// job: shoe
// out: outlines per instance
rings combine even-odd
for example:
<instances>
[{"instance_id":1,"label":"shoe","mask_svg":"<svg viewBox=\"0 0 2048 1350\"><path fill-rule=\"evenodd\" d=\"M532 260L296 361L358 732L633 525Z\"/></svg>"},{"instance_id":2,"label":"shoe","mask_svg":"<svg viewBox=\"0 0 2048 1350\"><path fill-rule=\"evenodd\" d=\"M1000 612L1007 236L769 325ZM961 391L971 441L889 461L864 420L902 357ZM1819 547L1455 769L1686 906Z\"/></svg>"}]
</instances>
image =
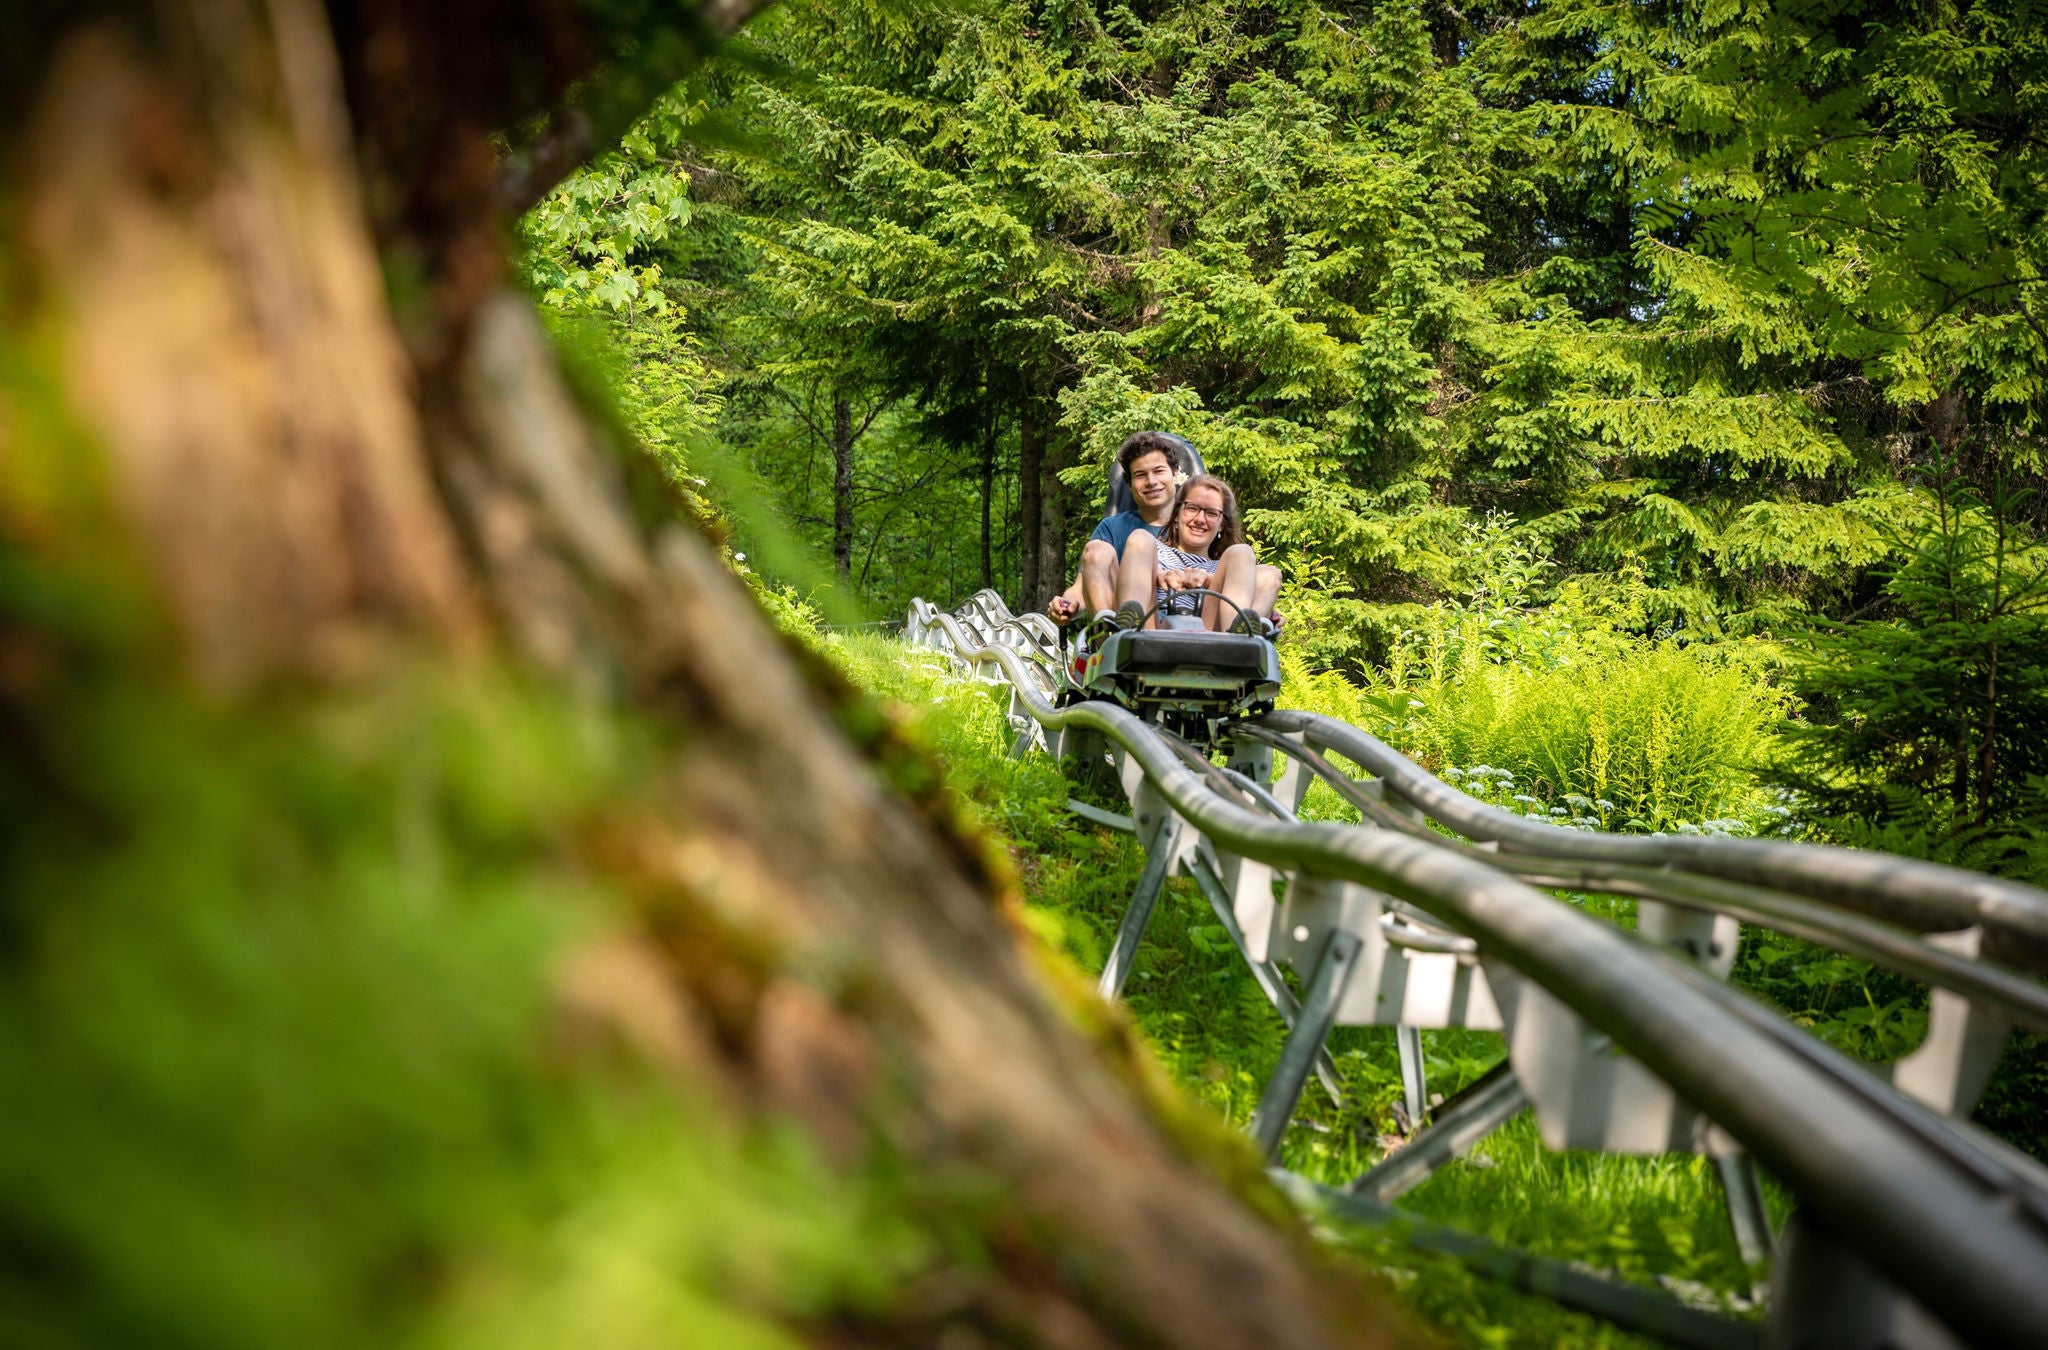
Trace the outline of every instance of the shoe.
<instances>
[{"instance_id":1,"label":"shoe","mask_svg":"<svg viewBox=\"0 0 2048 1350\"><path fill-rule=\"evenodd\" d=\"M1134 630L1141 627L1146 617L1145 607L1141 601L1134 600L1123 603L1116 612L1114 619L1118 628L1126 630Z\"/></svg>"},{"instance_id":2,"label":"shoe","mask_svg":"<svg viewBox=\"0 0 2048 1350\"><path fill-rule=\"evenodd\" d=\"M1229 632L1270 639L1274 630L1272 624L1261 616L1252 611L1240 611L1230 627Z\"/></svg>"}]
</instances>

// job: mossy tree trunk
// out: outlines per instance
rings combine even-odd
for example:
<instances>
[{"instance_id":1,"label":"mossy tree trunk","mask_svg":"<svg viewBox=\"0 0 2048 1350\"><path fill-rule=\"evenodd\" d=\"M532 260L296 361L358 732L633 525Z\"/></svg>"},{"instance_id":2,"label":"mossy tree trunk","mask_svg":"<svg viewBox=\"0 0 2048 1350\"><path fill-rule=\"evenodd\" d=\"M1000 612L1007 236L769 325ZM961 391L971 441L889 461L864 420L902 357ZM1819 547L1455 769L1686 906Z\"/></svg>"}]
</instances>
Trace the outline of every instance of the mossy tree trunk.
<instances>
[{"instance_id":1,"label":"mossy tree trunk","mask_svg":"<svg viewBox=\"0 0 2048 1350\"><path fill-rule=\"evenodd\" d=\"M594 68L602 47L570 0L471 6L301 0L167 0L153 8L82 5L44 19L42 77L8 136L16 321L49 340L61 402L101 457L105 496L156 586L196 679L253 719L263 690L374 683L403 656L458 662L516 660L675 724L684 747L671 771L684 810L608 840L598 852L611 879L644 898L640 932L590 958L572 996L624 1027L652 1055L726 1086L737 1109L793 1114L838 1158L875 1146L990 1179L1017 1225L989 1238L994 1272L969 1313L1001 1340L1048 1345L1323 1346L1360 1315L1354 1293L1332 1294L1295 1239L1233 1197L1166 1135L1144 1099L1158 1093L1112 1017L1091 1042L1048 1001L1021 954L999 872L938 807L891 784L904 751L825 676L801 667L699 530L630 508L628 461L574 396L528 302L507 285L503 172L490 137L553 105ZM7 528L28 535L22 496L9 492Z\"/></svg>"}]
</instances>

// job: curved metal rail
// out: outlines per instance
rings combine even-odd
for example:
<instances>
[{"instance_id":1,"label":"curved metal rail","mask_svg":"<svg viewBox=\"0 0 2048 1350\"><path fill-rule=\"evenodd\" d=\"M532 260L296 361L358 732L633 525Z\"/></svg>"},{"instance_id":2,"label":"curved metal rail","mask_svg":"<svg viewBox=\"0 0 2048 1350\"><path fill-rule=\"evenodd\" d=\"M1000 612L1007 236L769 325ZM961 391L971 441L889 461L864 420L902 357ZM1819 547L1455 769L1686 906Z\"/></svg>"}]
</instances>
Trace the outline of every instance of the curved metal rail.
<instances>
[{"instance_id":1,"label":"curved metal rail","mask_svg":"<svg viewBox=\"0 0 2048 1350\"><path fill-rule=\"evenodd\" d=\"M1520 816L1477 800L1431 774L1376 738L1335 719L1299 712L1275 712L1262 723L1272 731L1301 733L1309 744L1348 757L1386 786L1385 790L1453 830L1472 839L1496 843L1502 851L1553 859L1659 868L1765 887L1828 902L1922 932L1981 927L2016 960L2034 969L2048 969L2048 896L2032 887L1938 864L1860 850L1752 839L1581 833Z\"/></svg>"},{"instance_id":2,"label":"curved metal rail","mask_svg":"<svg viewBox=\"0 0 2048 1350\"><path fill-rule=\"evenodd\" d=\"M915 601L908 634L974 669L994 665L1010 689L1021 749L1035 739L1068 754L1089 735L1120 754L1134 803L1155 807L1142 898L1189 849L1184 829L1210 850L1193 875L1225 856L1292 873L1305 915L1325 883L1403 902L1413 910L1371 911L1370 932L1333 920L1318 957L1302 966L1307 993L1292 1013L1275 998L1294 1030L1252 1129L1274 1145L1369 938L1480 963L1508 1002L1532 984L1641 1065L1762 1162L1798 1196L1806 1229L1855 1254L1972 1344L2039 1344L2048 1332L2048 1173L2015 1151L1895 1089L1690 961L1537 889L1539 885L1617 891L1795 932L1960 992L1970 1009L2038 1028L2048 1021L2048 998L2031 980L1906 933L1974 928L1996 938L2009 959L2048 949L2048 894L1941 866L1843 850L1749 840L1586 835L1525 819L1472 800L1357 728L1302 712L1276 712L1244 728L1244 738L1283 750L1293 773L1320 772L1365 811L1366 827L1293 820L1287 796L1214 764L1123 709L1100 701L1055 708L1044 637L986 593L955 617ZM1324 751L1349 759L1375 777L1360 784L1328 765ZM1503 1120L1528 1099L1494 1091L1486 1108ZM1446 838L1423 819L1465 834L1477 844ZM1134 901L1129 946L1145 921Z\"/></svg>"},{"instance_id":3,"label":"curved metal rail","mask_svg":"<svg viewBox=\"0 0 2048 1350\"><path fill-rule=\"evenodd\" d=\"M1688 909L1730 915L1748 923L1815 942L1940 988L1958 992L2039 1034L2048 1035L2048 989L2021 973L1941 947L1903 928L1802 898L1796 893L1686 872L1682 864L1622 863L1587 857L1575 847L1587 836L1480 804L1460 793L1464 801L1489 813L1470 833L1483 842L1498 843L1501 836L1489 832L1496 816L1524 827L1512 852L1505 846L1486 855L1492 864L1539 886L1653 899ZM1396 756L1415 773L1441 783L1383 744L1347 724L1318 715L1287 711L1272 714L1245 728L1244 736L1293 756L1379 825L1433 838L1450 846L1459 843L1386 806L1384 791L1415 802L1387 777L1380 800L1364 785L1346 777L1316 751L1332 750L1358 762L1361 754ZM1912 863L1926 872L1917 879L1932 903L1952 906L1951 929L1978 927L1966 916L1972 897L1943 874L1953 873L1964 883L1994 880L1937 865ZM1835 856L1861 866L1872 855L1824 846L1774 843L1772 850ZM2001 883L2026 902L2048 906L2048 898L2027 887ZM1606 843L1659 845L1672 841L1665 837L1613 836ZM1417 806L1429 819L1456 828L1439 813ZM1303 731L1306 744L1290 741L1282 731ZM1750 844L1762 841L1707 839L1710 844Z\"/></svg>"}]
</instances>

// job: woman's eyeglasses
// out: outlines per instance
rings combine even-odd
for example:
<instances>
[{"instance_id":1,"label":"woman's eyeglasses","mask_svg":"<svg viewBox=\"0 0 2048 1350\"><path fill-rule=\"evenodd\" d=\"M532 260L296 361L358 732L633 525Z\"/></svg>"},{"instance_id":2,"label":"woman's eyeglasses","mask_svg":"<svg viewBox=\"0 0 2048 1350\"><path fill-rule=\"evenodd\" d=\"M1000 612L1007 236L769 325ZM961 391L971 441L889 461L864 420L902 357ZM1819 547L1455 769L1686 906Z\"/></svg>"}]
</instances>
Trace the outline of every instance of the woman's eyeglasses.
<instances>
[{"instance_id":1,"label":"woman's eyeglasses","mask_svg":"<svg viewBox=\"0 0 2048 1350\"><path fill-rule=\"evenodd\" d=\"M1211 508L1194 505L1184 505L1181 509L1181 513L1185 516L1193 516L1205 519L1220 521L1225 513L1219 508Z\"/></svg>"}]
</instances>

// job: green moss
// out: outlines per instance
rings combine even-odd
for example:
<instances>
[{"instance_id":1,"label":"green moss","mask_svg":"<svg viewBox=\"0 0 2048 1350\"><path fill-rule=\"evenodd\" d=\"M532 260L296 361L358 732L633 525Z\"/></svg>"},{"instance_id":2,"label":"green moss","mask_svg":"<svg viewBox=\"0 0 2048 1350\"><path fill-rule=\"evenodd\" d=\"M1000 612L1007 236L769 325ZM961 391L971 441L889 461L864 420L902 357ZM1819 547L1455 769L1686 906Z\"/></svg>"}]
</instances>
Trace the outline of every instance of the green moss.
<instances>
[{"instance_id":1,"label":"green moss","mask_svg":"<svg viewBox=\"0 0 2048 1350\"><path fill-rule=\"evenodd\" d=\"M909 1194L885 1172L830 1169L789 1128L751 1123L709 1084L655 1069L624 1050L562 1045L551 981L564 952L634 921L630 888L590 861L591 833L658 808L665 733L492 666L405 672L353 696L293 690L224 708L128 657L149 647L127 624L48 623L48 570L15 559L0 597L12 649L36 653L5 692L17 736L0 749L9 810L0 819L0 1045L0 1313L15 1344L245 1347L386 1344L795 1345L789 1327L887 1306L932 1251Z\"/></svg>"}]
</instances>

